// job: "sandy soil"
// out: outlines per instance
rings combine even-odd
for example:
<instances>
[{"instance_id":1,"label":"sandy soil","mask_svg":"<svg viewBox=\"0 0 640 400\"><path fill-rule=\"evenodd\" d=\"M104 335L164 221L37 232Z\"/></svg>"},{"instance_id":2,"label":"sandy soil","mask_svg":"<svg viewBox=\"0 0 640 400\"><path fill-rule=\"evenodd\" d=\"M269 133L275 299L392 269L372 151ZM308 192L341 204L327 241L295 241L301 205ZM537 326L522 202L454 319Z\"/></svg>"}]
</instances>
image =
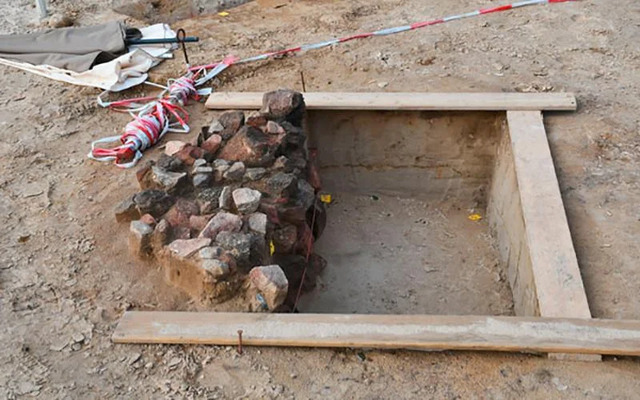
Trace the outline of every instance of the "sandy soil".
<instances>
[{"instance_id":1,"label":"sandy soil","mask_svg":"<svg viewBox=\"0 0 640 400\"><path fill-rule=\"evenodd\" d=\"M240 357L230 348L179 346L115 346L108 339L124 309L198 309L186 297L166 286L155 267L130 260L126 248L126 228L113 222L112 205L136 189L134 171L121 171L85 160L91 139L118 133L130 118L97 108L95 90L72 87L4 67L0 80L0 250L0 341L0 398L357 398L637 398L640 388L640 365L636 359L609 358L599 364L551 361L531 355L461 353L364 352L364 359L352 350L249 349ZM428 28L418 32L358 42L297 57L232 69L214 83L219 89L263 91L283 86L299 89L302 70L308 91L572 91L579 97L579 112L548 114L545 120L592 312L596 317L640 319L638 195L640 56L637 46L639 3L631 0L587 1L526 9ZM191 50L193 62L210 62L230 53L243 56L273 48L498 4L488 0L454 0L436 3L416 0L360 1L301 0L273 10L253 3L232 10L228 17L210 16L173 24L205 39ZM35 29L38 22L30 1L2 2L1 29L4 33ZM58 0L49 7L74 11L79 25L117 18L103 2ZM157 81L180 75L181 59L160 66L152 76ZM190 106L195 131L213 116L201 105ZM159 155L158 148L146 156Z\"/></svg>"},{"instance_id":2,"label":"sandy soil","mask_svg":"<svg viewBox=\"0 0 640 400\"><path fill-rule=\"evenodd\" d=\"M333 193L335 202L328 207L327 227L314 249L329 262L316 290L301 298L300 312L339 313L493 315L514 315L511 291L490 236L487 220L473 222L468 219L469 212L463 201L452 200L436 202L418 197L404 197L374 194Z\"/></svg>"}]
</instances>

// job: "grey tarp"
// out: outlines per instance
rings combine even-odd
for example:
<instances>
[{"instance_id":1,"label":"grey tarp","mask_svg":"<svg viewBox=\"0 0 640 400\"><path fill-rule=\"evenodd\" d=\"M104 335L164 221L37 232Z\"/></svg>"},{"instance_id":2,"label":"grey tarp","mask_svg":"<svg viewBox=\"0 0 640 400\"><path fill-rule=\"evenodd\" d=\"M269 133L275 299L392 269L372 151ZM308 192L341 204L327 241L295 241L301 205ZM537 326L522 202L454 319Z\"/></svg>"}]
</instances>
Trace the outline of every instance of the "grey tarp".
<instances>
[{"instance_id":1,"label":"grey tarp","mask_svg":"<svg viewBox=\"0 0 640 400\"><path fill-rule=\"evenodd\" d=\"M68 70L79 72L87 71L95 64L110 61L125 52L125 27L119 22L111 22L106 24L88 27L55 29L30 34L14 35L0 35L0 58L12 59L29 63L33 65L49 65Z\"/></svg>"}]
</instances>

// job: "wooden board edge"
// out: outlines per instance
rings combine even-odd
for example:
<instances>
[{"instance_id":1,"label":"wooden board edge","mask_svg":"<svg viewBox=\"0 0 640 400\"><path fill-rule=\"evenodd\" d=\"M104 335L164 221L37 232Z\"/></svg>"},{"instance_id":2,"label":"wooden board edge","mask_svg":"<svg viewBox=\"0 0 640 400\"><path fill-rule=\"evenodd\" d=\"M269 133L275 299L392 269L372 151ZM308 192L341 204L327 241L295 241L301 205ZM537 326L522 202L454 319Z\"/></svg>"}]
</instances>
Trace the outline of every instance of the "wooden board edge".
<instances>
[{"instance_id":1,"label":"wooden board edge","mask_svg":"<svg viewBox=\"0 0 640 400\"><path fill-rule=\"evenodd\" d=\"M614 321L586 319L458 316L297 314L202 313L196 312L126 312L111 338L117 343L237 345L238 341L237 330L243 329L243 345L254 346L353 348L488 351L640 356L640 321Z\"/></svg>"},{"instance_id":2,"label":"wooden board edge","mask_svg":"<svg viewBox=\"0 0 640 400\"><path fill-rule=\"evenodd\" d=\"M575 96L571 93L453 93L397 92L305 92L305 101L309 110L392 110L423 111L427 110L438 111L497 111L520 110L568 111L574 111L578 108ZM205 106L210 109L261 109L263 93L259 92L214 92L208 97Z\"/></svg>"}]
</instances>

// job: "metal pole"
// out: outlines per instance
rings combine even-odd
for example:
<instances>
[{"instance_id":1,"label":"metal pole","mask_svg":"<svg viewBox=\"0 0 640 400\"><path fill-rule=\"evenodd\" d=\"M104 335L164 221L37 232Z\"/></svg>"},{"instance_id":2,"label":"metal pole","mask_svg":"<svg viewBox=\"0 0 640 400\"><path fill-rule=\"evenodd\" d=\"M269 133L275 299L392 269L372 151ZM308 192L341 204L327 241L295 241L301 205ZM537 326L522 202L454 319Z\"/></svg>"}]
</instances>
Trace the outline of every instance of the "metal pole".
<instances>
[{"instance_id":1,"label":"metal pole","mask_svg":"<svg viewBox=\"0 0 640 400\"><path fill-rule=\"evenodd\" d=\"M46 0L36 0L36 4L40 14L40 18L43 19L47 17L48 15L47 7L46 4Z\"/></svg>"}]
</instances>

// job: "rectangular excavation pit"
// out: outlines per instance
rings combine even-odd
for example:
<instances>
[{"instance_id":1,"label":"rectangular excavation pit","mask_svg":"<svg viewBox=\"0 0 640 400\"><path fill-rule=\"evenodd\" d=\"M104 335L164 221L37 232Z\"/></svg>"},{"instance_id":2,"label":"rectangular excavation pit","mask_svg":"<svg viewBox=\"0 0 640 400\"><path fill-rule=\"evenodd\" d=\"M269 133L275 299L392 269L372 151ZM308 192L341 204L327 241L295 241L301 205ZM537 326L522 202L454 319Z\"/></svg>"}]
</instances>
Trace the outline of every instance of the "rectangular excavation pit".
<instances>
[{"instance_id":1,"label":"rectangular excavation pit","mask_svg":"<svg viewBox=\"0 0 640 400\"><path fill-rule=\"evenodd\" d=\"M440 248L439 257L452 264L452 279L468 279L457 286L467 290L461 296L413 277L390 284L403 287L401 292L391 294L390 301L371 304L358 300L331 301L328 297L315 303L308 297L304 302L322 310L301 309L307 314L262 315L241 313L127 312L112 337L116 343L177 343L236 344L238 327L244 331L244 344L267 346L308 346L550 352L550 358L597 361L601 354L638 355L638 321L592 320L562 201L542 117L542 111L571 111L577 108L573 94L564 93L305 93L311 145L317 147L326 189L337 199L329 213L344 240L332 240L336 244L317 242L319 251L334 255L349 237L343 225L379 226L374 218L345 221L339 207L356 210L367 217L377 213L383 222L385 214L372 207L404 207L407 211L390 230L395 238L400 226L427 225L436 219L429 212L442 213L450 228L466 232L460 241L468 255L480 236L488 240L483 254L496 258L506 273L506 282L496 290L511 289L515 317L431 315L505 312L494 309L484 296L484 284L478 285L466 275L471 271L467 257L461 267L444 256L457 253ZM212 93L206 107L213 109L259 109L262 103L262 93ZM410 284L417 296L432 289L431 296L442 295L444 306L411 300L412 292L403 286ZM398 276L407 275L404 260L390 259L384 269ZM353 263L366 280L373 269L366 265L380 260L374 250L365 264ZM362 281L361 276L342 278L336 269L341 289ZM362 286L345 294L355 297L364 290L374 292L376 285ZM467 222L470 211L485 216L476 226ZM442 229L438 226L426 235L437 238ZM354 311L388 315L351 315ZM363 116L365 128L353 129ZM427 216L415 218L412 208ZM411 263L421 261L413 253ZM417 249L431 245L418 242ZM362 240L364 235L356 231L355 236ZM361 140L375 134L375 140ZM387 237L386 231L373 232ZM386 283L384 274L378 282ZM378 163L391 160L391 165Z\"/></svg>"},{"instance_id":2,"label":"rectangular excavation pit","mask_svg":"<svg viewBox=\"0 0 640 400\"><path fill-rule=\"evenodd\" d=\"M541 315L538 296L546 290L562 290L576 308L572 311L565 305L547 307L547 315L580 311L580 316L589 316L581 278L567 273L562 287L546 287L545 272L540 270L540 282L535 281L530 239L541 244L539 238L528 237L547 233L535 232L541 221L532 221L528 232L520 185L548 185L550 189L536 188L525 195L533 197L538 189L562 206L545 135L543 144L540 182L527 182L531 178L536 179L536 171L528 171L519 178L524 180L519 186L513 149L514 142L507 121L507 114L502 112L339 110L309 110L308 115L309 147L317 149L317 162L325 189L335 201L328 206L327 228L316 245L316 251L328 260L328 264L315 291L304 296L299 303L300 312L331 313L480 315ZM562 258L560 268L578 269L563 210L551 207L564 247L535 250ZM525 199L530 217L544 218L545 206ZM538 146L541 138L533 134L530 145ZM545 172L554 179L545 183ZM563 273L551 264L552 273ZM540 128L543 119L538 111Z\"/></svg>"},{"instance_id":3,"label":"rectangular excavation pit","mask_svg":"<svg viewBox=\"0 0 640 400\"><path fill-rule=\"evenodd\" d=\"M317 149L317 163L325 191L331 194L333 202L328 207L327 227L315 247L317 253L326 258L328 266L320 277L316 290L303 296L298 307L301 312L327 313L513 315L511 291L490 230L486 212L499 141L503 135L505 117L502 113L479 112L383 111L308 111L309 147Z\"/></svg>"}]
</instances>

